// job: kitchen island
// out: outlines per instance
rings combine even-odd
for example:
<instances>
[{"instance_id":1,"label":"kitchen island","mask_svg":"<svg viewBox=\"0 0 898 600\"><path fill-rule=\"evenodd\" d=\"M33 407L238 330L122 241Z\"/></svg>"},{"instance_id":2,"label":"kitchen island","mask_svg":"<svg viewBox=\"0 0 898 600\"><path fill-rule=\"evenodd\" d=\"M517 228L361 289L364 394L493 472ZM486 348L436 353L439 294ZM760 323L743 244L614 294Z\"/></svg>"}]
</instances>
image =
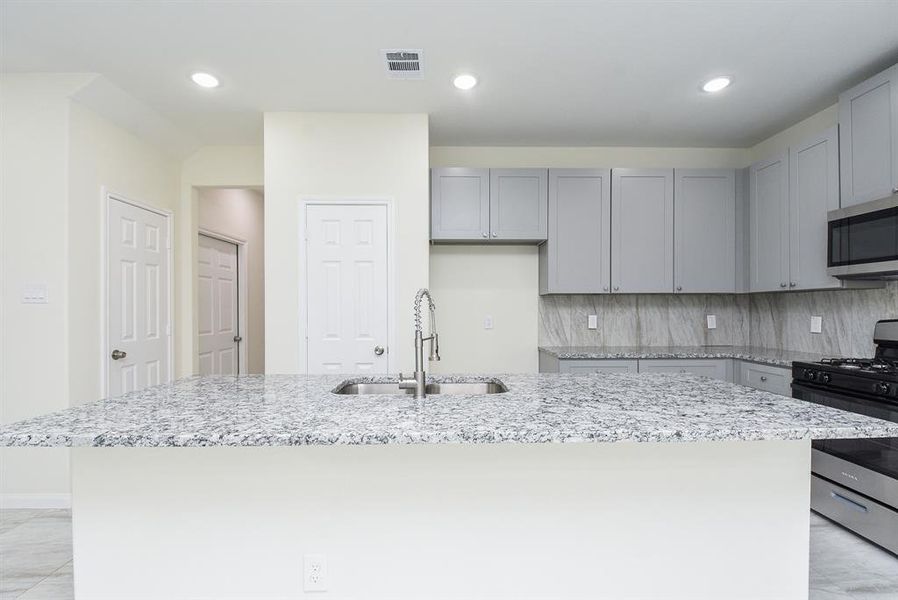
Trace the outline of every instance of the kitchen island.
<instances>
[{"instance_id":1,"label":"kitchen island","mask_svg":"<svg viewBox=\"0 0 898 600\"><path fill-rule=\"evenodd\" d=\"M898 425L710 379L686 375L620 373L595 375L497 375L509 391L482 395L434 395L420 401L406 395L341 395L333 393L345 376L259 376L191 378L0 428L0 446L72 446L75 598L298 598L310 595L345 598L807 598L810 439L898 436ZM327 562L323 581L304 581L304 558Z\"/></svg>"}]
</instances>

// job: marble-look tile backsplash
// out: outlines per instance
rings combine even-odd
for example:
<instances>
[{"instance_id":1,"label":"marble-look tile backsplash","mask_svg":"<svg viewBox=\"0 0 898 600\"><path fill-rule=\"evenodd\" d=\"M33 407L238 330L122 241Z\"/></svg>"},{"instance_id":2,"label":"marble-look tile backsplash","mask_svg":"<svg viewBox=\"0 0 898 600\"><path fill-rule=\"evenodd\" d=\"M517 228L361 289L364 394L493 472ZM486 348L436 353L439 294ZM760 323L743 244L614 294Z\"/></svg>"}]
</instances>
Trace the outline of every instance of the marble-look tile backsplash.
<instances>
[{"instance_id":1,"label":"marble-look tile backsplash","mask_svg":"<svg viewBox=\"0 0 898 600\"><path fill-rule=\"evenodd\" d=\"M898 282L887 282L885 288L869 290L850 290L784 293L780 294L753 294L749 296L750 306L750 343L754 345L845 356L871 356L874 348L872 337L874 325L878 319L898 318ZM810 334L810 316L822 316L822 334Z\"/></svg>"},{"instance_id":2,"label":"marble-look tile backsplash","mask_svg":"<svg viewBox=\"0 0 898 600\"><path fill-rule=\"evenodd\" d=\"M601 295L561 295L539 296L539 344L547 346L607 346L650 345L654 346L723 345L751 345L777 349L850 356L869 356L873 353L872 332L876 320L884 318L898 318L898 282L890 282L882 289L730 295L725 294ZM810 334L810 316L822 316L823 333ZM709 313L717 316L717 329L707 330L705 318ZM587 317L590 313L598 316L598 329L587 329Z\"/></svg>"},{"instance_id":3,"label":"marble-look tile backsplash","mask_svg":"<svg viewBox=\"0 0 898 600\"><path fill-rule=\"evenodd\" d=\"M708 345L746 345L749 339L748 299L744 296L731 295L653 294L616 294L612 295L560 295L540 296L539 309L539 344L547 346ZM709 313L717 316L717 329L707 330L706 317ZM598 315L598 327L594 330L587 329L587 315Z\"/></svg>"}]
</instances>

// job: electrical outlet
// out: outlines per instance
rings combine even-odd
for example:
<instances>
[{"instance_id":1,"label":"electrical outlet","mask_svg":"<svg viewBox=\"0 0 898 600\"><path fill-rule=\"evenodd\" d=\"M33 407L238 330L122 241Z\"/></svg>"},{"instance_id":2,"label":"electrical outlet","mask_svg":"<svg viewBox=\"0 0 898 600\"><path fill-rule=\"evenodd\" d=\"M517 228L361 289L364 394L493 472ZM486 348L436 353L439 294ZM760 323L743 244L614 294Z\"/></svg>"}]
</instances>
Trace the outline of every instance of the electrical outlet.
<instances>
[{"instance_id":1,"label":"electrical outlet","mask_svg":"<svg viewBox=\"0 0 898 600\"><path fill-rule=\"evenodd\" d=\"M320 554L307 554L303 556L303 591L309 592L327 591L327 564L326 555Z\"/></svg>"},{"instance_id":2,"label":"electrical outlet","mask_svg":"<svg viewBox=\"0 0 898 600\"><path fill-rule=\"evenodd\" d=\"M597 328L597 315L588 315L588 323L587 325L588 329L592 330L596 330Z\"/></svg>"},{"instance_id":3,"label":"electrical outlet","mask_svg":"<svg viewBox=\"0 0 898 600\"><path fill-rule=\"evenodd\" d=\"M483 326L485 330L489 330L493 329L494 325L493 317L490 315L488 315L484 317Z\"/></svg>"},{"instance_id":4,"label":"electrical outlet","mask_svg":"<svg viewBox=\"0 0 898 600\"><path fill-rule=\"evenodd\" d=\"M46 304L49 302L48 295L48 288L47 284L28 284L23 287L22 302L24 304Z\"/></svg>"},{"instance_id":5,"label":"electrical outlet","mask_svg":"<svg viewBox=\"0 0 898 600\"><path fill-rule=\"evenodd\" d=\"M810 329L810 333L818 334L822 333L822 316L811 316Z\"/></svg>"},{"instance_id":6,"label":"electrical outlet","mask_svg":"<svg viewBox=\"0 0 898 600\"><path fill-rule=\"evenodd\" d=\"M712 329L716 329L717 326L716 315L712 314L706 315L707 327L710 331Z\"/></svg>"}]
</instances>

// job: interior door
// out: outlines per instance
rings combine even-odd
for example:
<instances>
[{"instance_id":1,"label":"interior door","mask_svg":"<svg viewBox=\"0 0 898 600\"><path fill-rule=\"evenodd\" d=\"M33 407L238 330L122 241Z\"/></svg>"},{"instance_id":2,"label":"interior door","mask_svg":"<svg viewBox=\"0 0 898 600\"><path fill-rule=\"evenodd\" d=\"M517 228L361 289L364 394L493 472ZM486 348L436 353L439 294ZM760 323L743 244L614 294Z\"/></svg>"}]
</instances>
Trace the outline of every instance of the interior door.
<instances>
[{"instance_id":1,"label":"interior door","mask_svg":"<svg viewBox=\"0 0 898 600\"><path fill-rule=\"evenodd\" d=\"M110 197L107 231L108 262L107 267L107 346L108 352L107 395L114 396L170 381L169 266L168 255L170 245L167 218L162 215Z\"/></svg>"},{"instance_id":2,"label":"interior door","mask_svg":"<svg viewBox=\"0 0 898 600\"><path fill-rule=\"evenodd\" d=\"M199 374L204 375L235 375L239 373L239 355L240 347L238 307L238 292L239 284L237 264L238 248L236 244L200 234L198 258L198 338Z\"/></svg>"},{"instance_id":3,"label":"interior door","mask_svg":"<svg viewBox=\"0 0 898 600\"><path fill-rule=\"evenodd\" d=\"M385 373L388 369L387 351L388 327L388 250L387 207L383 205L348 205L333 203L308 205L306 211L307 368L309 373Z\"/></svg>"}]
</instances>

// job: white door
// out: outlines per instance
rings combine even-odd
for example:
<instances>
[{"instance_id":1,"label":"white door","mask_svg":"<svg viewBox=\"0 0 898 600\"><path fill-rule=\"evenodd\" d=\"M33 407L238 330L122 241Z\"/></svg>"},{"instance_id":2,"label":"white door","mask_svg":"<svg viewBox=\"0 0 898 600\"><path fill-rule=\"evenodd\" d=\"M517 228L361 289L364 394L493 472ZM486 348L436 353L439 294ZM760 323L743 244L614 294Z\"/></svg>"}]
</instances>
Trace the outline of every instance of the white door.
<instances>
[{"instance_id":1,"label":"white door","mask_svg":"<svg viewBox=\"0 0 898 600\"><path fill-rule=\"evenodd\" d=\"M387 207L383 205L347 205L332 203L310 205L306 207L307 325L307 364L309 373L385 373L388 369L386 350L388 334L388 271L387 266L388 246Z\"/></svg>"},{"instance_id":2,"label":"white door","mask_svg":"<svg viewBox=\"0 0 898 600\"><path fill-rule=\"evenodd\" d=\"M170 381L169 262L169 230L167 217L109 197L107 239L108 256L107 275L108 304L107 341L107 392L110 397Z\"/></svg>"},{"instance_id":3,"label":"white door","mask_svg":"<svg viewBox=\"0 0 898 600\"><path fill-rule=\"evenodd\" d=\"M199 371L200 375L234 375L239 373L239 347L238 292L237 245L232 243L200 234L198 256L198 341Z\"/></svg>"}]
</instances>

